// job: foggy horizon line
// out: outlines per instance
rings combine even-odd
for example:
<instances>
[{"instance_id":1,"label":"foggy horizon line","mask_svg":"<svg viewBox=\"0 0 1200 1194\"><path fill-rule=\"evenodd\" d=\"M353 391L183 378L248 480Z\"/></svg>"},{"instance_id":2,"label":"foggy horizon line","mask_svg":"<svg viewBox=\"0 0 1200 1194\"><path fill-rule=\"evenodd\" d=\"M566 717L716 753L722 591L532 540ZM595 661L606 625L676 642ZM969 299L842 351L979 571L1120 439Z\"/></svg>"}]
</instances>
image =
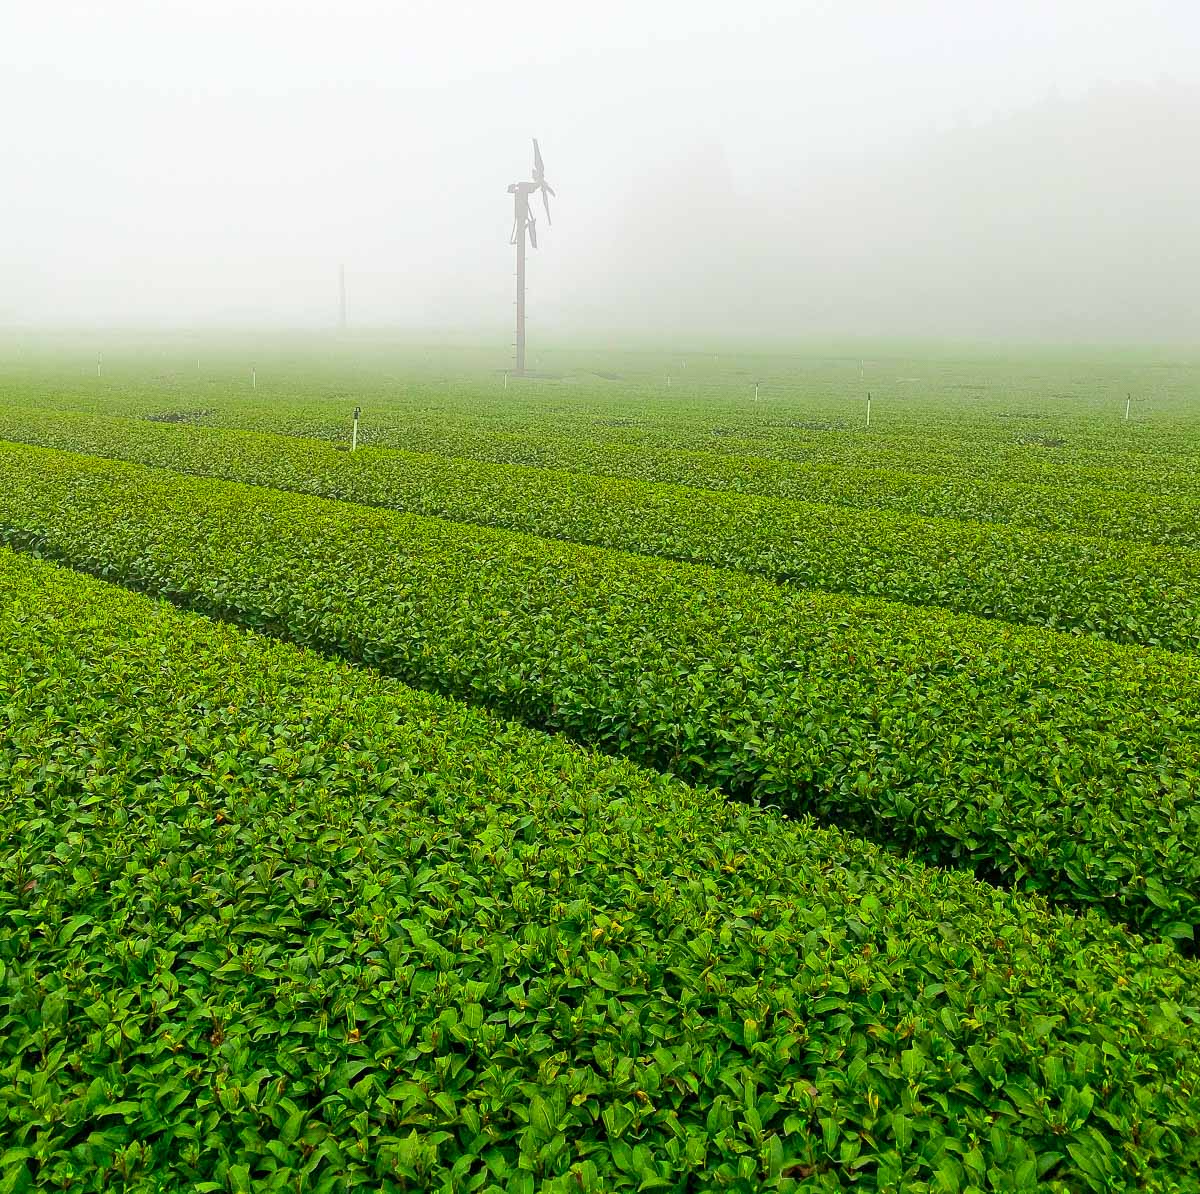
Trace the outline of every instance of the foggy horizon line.
<instances>
[{"instance_id":1,"label":"foggy horizon line","mask_svg":"<svg viewBox=\"0 0 1200 1194\"><path fill-rule=\"evenodd\" d=\"M1063 336L976 335L832 332L760 333L749 335L695 331L690 334L703 342L666 331L634 332L628 328L588 325L586 331L560 327L530 348L530 352L611 352L692 354L698 360L711 355L766 352L782 356L805 355L811 349L842 350L893 347L927 351L1030 350L1112 354L1166 352L1200 354L1200 335L1195 339L1141 339L1106 336L1093 339ZM27 336L88 342L111 336L114 348L120 348L123 338L165 341L181 345L193 341L239 341L258 336L269 349L271 336L283 343L293 338L320 336L322 350L332 343L432 343L450 339L465 347L502 353L511 348L499 338L511 336L511 329L481 324L420 324L392 322L350 324L344 329L332 323L279 322L103 323L78 321L14 323L0 322L0 340Z\"/></svg>"}]
</instances>

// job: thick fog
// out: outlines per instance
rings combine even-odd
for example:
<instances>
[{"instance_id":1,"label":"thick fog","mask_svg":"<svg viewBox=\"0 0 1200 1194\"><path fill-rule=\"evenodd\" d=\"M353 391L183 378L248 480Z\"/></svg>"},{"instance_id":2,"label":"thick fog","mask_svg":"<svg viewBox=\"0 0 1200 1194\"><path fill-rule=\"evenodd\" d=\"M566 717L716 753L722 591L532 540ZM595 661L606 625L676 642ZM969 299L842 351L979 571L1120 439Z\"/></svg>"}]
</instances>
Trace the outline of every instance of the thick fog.
<instances>
[{"instance_id":1,"label":"thick fog","mask_svg":"<svg viewBox=\"0 0 1200 1194\"><path fill-rule=\"evenodd\" d=\"M528 262L529 335L608 333L681 337L930 336L1200 341L1200 8L1193 0L801 3L522 0L514 5L360 0L121 0L19 4L0 5L0 325L334 326L339 264L346 263L351 326L471 329L501 337L512 314L511 182L531 176L531 137L538 136L557 199Z\"/></svg>"}]
</instances>

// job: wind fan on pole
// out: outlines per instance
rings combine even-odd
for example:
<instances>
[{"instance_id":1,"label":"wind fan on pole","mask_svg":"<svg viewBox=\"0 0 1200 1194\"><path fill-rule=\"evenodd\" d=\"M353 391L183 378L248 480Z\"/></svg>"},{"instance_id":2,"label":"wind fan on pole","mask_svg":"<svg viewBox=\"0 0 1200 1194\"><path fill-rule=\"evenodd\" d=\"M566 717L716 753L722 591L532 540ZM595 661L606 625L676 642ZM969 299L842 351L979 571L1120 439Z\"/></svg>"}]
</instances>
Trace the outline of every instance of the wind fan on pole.
<instances>
[{"instance_id":1,"label":"wind fan on pole","mask_svg":"<svg viewBox=\"0 0 1200 1194\"><path fill-rule=\"evenodd\" d=\"M551 223L549 198L556 195L546 180L543 160L536 137L533 141L533 180L516 182L509 185L508 192L514 196L514 216L510 243L516 246L516 354L515 373L520 376L525 370L525 267L526 235L532 248L537 249L536 219L530 210L530 195L540 191L548 227Z\"/></svg>"}]
</instances>

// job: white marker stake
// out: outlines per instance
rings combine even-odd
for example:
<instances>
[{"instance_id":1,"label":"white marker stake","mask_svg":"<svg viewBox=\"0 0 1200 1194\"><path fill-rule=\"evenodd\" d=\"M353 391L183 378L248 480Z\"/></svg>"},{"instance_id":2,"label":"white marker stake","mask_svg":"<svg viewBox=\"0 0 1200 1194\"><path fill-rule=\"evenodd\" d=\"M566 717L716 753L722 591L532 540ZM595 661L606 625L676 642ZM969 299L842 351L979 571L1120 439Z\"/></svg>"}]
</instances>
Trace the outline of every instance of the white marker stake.
<instances>
[{"instance_id":1,"label":"white marker stake","mask_svg":"<svg viewBox=\"0 0 1200 1194\"><path fill-rule=\"evenodd\" d=\"M1127 395L1127 401L1125 411L1125 421L1128 423L1130 416L1131 395Z\"/></svg>"},{"instance_id":2,"label":"white marker stake","mask_svg":"<svg viewBox=\"0 0 1200 1194\"><path fill-rule=\"evenodd\" d=\"M756 382L755 389L755 401L757 402L759 399L759 386Z\"/></svg>"},{"instance_id":3,"label":"white marker stake","mask_svg":"<svg viewBox=\"0 0 1200 1194\"><path fill-rule=\"evenodd\" d=\"M508 379L509 375L507 371L505 371L504 376L503 387L506 392L508 385Z\"/></svg>"},{"instance_id":4,"label":"white marker stake","mask_svg":"<svg viewBox=\"0 0 1200 1194\"><path fill-rule=\"evenodd\" d=\"M252 367L251 374L252 372L252 388L255 389L257 388L256 375L256 369Z\"/></svg>"},{"instance_id":5,"label":"white marker stake","mask_svg":"<svg viewBox=\"0 0 1200 1194\"><path fill-rule=\"evenodd\" d=\"M868 391L866 410L866 425L869 429L870 424L871 408L871 396Z\"/></svg>"},{"instance_id":6,"label":"white marker stake","mask_svg":"<svg viewBox=\"0 0 1200 1194\"><path fill-rule=\"evenodd\" d=\"M356 405L353 415L351 453L356 452L358 434L359 420L361 413L361 408Z\"/></svg>"},{"instance_id":7,"label":"white marker stake","mask_svg":"<svg viewBox=\"0 0 1200 1194\"><path fill-rule=\"evenodd\" d=\"M97 376L98 378L102 376L102 354L98 354L96 367L97 371Z\"/></svg>"}]
</instances>

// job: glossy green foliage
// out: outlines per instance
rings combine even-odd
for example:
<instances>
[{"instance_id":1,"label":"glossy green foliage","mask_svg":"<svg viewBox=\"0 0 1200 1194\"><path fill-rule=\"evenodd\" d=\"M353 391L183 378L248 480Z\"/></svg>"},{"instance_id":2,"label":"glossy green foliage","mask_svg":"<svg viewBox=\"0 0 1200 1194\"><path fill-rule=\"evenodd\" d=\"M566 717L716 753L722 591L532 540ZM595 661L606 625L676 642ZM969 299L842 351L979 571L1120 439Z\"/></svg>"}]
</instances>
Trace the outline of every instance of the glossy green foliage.
<instances>
[{"instance_id":1,"label":"glossy green foliage","mask_svg":"<svg viewBox=\"0 0 1200 1194\"><path fill-rule=\"evenodd\" d=\"M147 421L0 408L0 437L188 472L521 531L543 536L730 568L812 588L881 597L1010 621L1097 633L1109 639L1195 652L1200 646L1200 551L1078 536L1049 535L1019 527L916 517L524 467L377 449L350 456L321 441Z\"/></svg>"},{"instance_id":2,"label":"glossy green foliage","mask_svg":"<svg viewBox=\"0 0 1200 1194\"><path fill-rule=\"evenodd\" d=\"M0 1187L6 1191L512 1191L783 1190L1026 1191L1195 1190L1200 1169L1200 1058L1196 964L1102 922L903 860L837 832L785 821L383 679L28 558L0 555Z\"/></svg>"},{"instance_id":3,"label":"glossy green foliage","mask_svg":"<svg viewBox=\"0 0 1200 1194\"><path fill-rule=\"evenodd\" d=\"M1041 892L1171 938L1191 939L1200 916L1200 661L1191 657L874 601L798 592L745 576L27 447L1 449L0 534L6 541L207 612L371 665L411 683L460 697L736 795L839 822L934 862L969 867L995 881Z\"/></svg>"},{"instance_id":4,"label":"glossy green foliage","mask_svg":"<svg viewBox=\"0 0 1200 1194\"><path fill-rule=\"evenodd\" d=\"M336 341L319 336L207 340L197 345L170 336L123 344L105 336L105 378L95 378L95 352L59 351L30 334L4 352L0 334L0 406L113 414L318 438L347 446L354 405L365 411L358 442L495 464L510 464L911 515L1024 526L1041 531L1200 548L1200 362L1181 353L938 350L929 345L819 346L789 353L684 354L546 347L546 368L504 387L495 349L413 344L364 335ZM864 426L865 390L875 397L871 427ZM251 390L248 364L258 362L258 389Z\"/></svg>"},{"instance_id":5,"label":"glossy green foliage","mask_svg":"<svg viewBox=\"0 0 1200 1194\"><path fill-rule=\"evenodd\" d=\"M976 448L969 463L947 473L925 470L926 440L901 440L879 464L824 462L819 453L796 449L799 459L778 458L763 433L754 439L722 443L722 451L687 448L665 437L658 443L610 443L592 434L576 439L549 430L506 432L471 425L457 426L440 418L423 427L403 418L370 438L370 443L498 464L512 464L786 500L830 504L861 510L989 523L1013 524L1049 533L1083 535L1200 549L1200 500L1195 493L1118 488L1122 478L1097 476L1082 484L1078 474L1015 476L995 464L996 445L986 441ZM293 419L277 410L253 416L234 408L213 421L225 426L264 431L288 429ZM338 441L344 438L343 420L325 418L309 423L297 419L296 430Z\"/></svg>"}]
</instances>

